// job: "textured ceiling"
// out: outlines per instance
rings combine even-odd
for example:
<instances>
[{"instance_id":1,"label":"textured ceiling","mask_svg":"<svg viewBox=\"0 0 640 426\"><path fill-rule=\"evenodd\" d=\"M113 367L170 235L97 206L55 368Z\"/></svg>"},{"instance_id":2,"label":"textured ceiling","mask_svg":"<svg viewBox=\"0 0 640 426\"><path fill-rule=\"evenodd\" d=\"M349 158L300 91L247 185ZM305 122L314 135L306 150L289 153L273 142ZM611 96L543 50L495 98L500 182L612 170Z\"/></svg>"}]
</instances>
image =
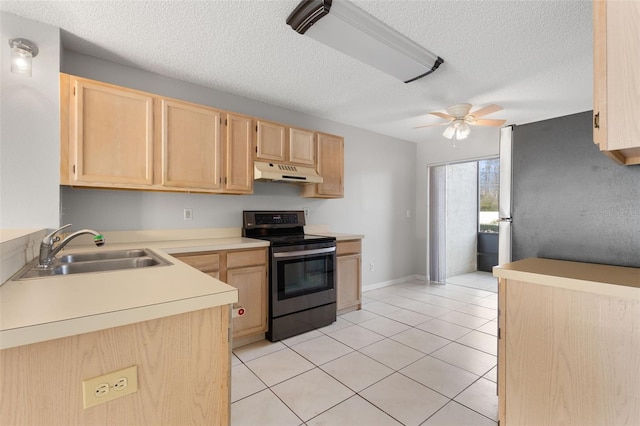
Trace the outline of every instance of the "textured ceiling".
<instances>
[{"instance_id":1,"label":"textured ceiling","mask_svg":"<svg viewBox=\"0 0 640 426\"><path fill-rule=\"evenodd\" d=\"M521 124L592 109L592 0L530 1L521 0L501 1L356 0L355 4L416 42L445 59L445 63L433 74L415 82L406 84L292 30L284 22L299 0L127 1L2 1L1 10L61 28L63 44L68 49L190 82L414 142L440 139L442 128L412 129L416 126L440 122L438 118L425 114L430 111L443 111L449 104L471 102L475 109L491 103L502 105L505 109L486 118L505 118L508 124Z\"/></svg>"}]
</instances>

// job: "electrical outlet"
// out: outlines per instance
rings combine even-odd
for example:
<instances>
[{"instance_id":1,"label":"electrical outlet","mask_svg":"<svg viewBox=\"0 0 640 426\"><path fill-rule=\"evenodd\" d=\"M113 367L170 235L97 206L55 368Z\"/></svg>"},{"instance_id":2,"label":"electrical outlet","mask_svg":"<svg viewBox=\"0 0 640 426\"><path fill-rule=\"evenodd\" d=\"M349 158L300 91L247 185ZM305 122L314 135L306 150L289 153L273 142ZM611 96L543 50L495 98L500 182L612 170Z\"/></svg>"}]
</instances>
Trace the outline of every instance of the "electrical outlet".
<instances>
[{"instance_id":1,"label":"electrical outlet","mask_svg":"<svg viewBox=\"0 0 640 426\"><path fill-rule=\"evenodd\" d=\"M374 264L372 261L369 266L370 273L371 272L375 271L374 270Z\"/></svg>"},{"instance_id":2,"label":"electrical outlet","mask_svg":"<svg viewBox=\"0 0 640 426\"><path fill-rule=\"evenodd\" d=\"M193 216L193 209L191 208L185 208L183 211L183 218L185 221L189 221L192 220Z\"/></svg>"},{"instance_id":3,"label":"electrical outlet","mask_svg":"<svg viewBox=\"0 0 640 426\"><path fill-rule=\"evenodd\" d=\"M113 400L117 398L137 392L138 388L137 371L137 366L135 365L130 367L100 376L89 379L83 380L83 408L88 408Z\"/></svg>"},{"instance_id":4,"label":"electrical outlet","mask_svg":"<svg viewBox=\"0 0 640 426\"><path fill-rule=\"evenodd\" d=\"M304 212L304 216L307 217L309 216L309 209L306 209L305 207Z\"/></svg>"}]
</instances>

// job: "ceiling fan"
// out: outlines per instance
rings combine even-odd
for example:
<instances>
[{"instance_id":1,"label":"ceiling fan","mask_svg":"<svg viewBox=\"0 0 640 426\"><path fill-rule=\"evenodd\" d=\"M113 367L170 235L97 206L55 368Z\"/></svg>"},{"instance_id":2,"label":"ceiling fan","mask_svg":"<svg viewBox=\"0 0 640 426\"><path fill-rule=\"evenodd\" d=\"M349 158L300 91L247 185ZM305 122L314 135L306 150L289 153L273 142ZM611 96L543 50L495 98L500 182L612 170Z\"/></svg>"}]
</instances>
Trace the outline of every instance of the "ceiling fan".
<instances>
[{"instance_id":1,"label":"ceiling fan","mask_svg":"<svg viewBox=\"0 0 640 426\"><path fill-rule=\"evenodd\" d=\"M433 124L415 127L420 128L436 126L449 125L442 134L445 138L450 139L455 138L457 140L466 139L471 132L470 125L499 127L504 124L507 120L491 119L480 119L480 118L503 109L501 106L493 104L484 107L470 113L472 105L467 103L463 103L450 106L446 109L447 113L437 112L428 113L444 119L448 122Z\"/></svg>"}]
</instances>

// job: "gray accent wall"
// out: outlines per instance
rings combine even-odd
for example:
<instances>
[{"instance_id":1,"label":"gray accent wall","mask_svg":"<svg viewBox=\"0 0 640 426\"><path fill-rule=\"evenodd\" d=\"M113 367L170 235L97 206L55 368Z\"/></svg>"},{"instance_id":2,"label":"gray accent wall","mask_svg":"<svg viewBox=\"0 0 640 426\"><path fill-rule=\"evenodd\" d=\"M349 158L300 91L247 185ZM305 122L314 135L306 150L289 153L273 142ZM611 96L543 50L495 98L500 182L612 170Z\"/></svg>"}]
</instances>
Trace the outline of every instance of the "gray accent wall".
<instances>
[{"instance_id":1,"label":"gray accent wall","mask_svg":"<svg viewBox=\"0 0 640 426\"><path fill-rule=\"evenodd\" d=\"M592 141L592 111L514 127L513 148L513 260L536 257L640 267L640 166L622 166L605 156Z\"/></svg>"}]
</instances>

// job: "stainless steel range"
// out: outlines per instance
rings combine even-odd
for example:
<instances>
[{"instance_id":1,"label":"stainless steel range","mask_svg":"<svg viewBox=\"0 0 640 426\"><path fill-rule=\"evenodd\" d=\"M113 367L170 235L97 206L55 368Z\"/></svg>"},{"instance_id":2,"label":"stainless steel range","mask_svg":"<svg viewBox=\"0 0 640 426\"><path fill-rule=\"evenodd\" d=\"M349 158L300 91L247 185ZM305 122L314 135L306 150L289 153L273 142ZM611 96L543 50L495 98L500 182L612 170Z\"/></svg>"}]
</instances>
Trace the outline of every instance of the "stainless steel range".
<instances>
[{"instance_id":1,"label":"stainless steel range","mask_svg":"<svg viewBox=\"0 0 640 426\"><path fill-rule=\"evenodd\" d=\"M243 211L243 235L249 238L256 238L270 241L269 280L269 329L266 337L271 341L277 341L330 324L336 320L336 290L335 286L336 248L336 239L331 237L304 234L305 217L303 211Z\"/></svg>"}]
</instances>

